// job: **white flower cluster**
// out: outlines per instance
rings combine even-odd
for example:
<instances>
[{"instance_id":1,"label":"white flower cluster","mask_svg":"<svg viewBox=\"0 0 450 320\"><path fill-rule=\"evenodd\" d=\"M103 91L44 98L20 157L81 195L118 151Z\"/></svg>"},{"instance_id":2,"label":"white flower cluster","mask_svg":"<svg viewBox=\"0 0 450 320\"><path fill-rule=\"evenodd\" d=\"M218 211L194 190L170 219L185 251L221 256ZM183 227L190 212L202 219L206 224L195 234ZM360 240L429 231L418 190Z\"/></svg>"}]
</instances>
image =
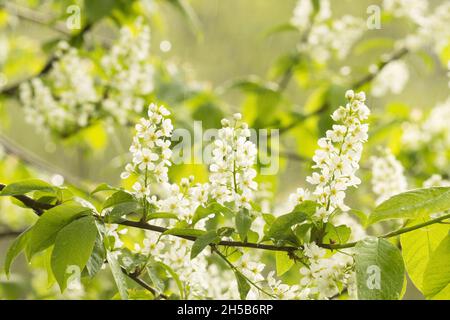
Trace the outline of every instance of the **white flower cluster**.
<instances>
[{"instance_id":1,"label":"white flower cluster","mask_svg":"<svg viewBox=\"0 0 450 320\"><path fill-rule=\"evenodd\" d=\"M338 209L345 211L350 209L344 204L345 194L345 190L349 187L360 185L360 180L355 174L358 169L364 142L366 142L368 137L368 124L363 122L369 118L370 111L365 104L365 94L362 92L355 94L351 89L345 93L348 101L345 107L341 106L333 113L332 119L339 124L334 124L332 130L328 130L325 137L321 138L318 143L320 147L315 153L313 160L315 164L312 168L320 170L307 177L308 182L316 187L312 193L306 189L298 188L296 193L290 196L290 200L294 206L305 200L315 200L319 205L316 214L316 218L325 222Z\"/></svg>"},{"instance_id":2,"label":"white flower cluster","mask_svg":"<svg viewBox=\"0 0 450 320\"><path fill-rule=\"evenodd\" d=\"M58 59L54 64L53 68L48 77L48 84L38 78L33 79L29 82L23 83L20 87L20 98L24 106L26 117L26 121L33 124L39 129L43 131L48 130L53 130L58 132L69 133L78 127L82 127L86 126L90 118L95 116L97 107L96 105L98 98L91 72L93 66L90 60L81 57L77 49L71 48L67 42L59 42L57 54Z\"/></svg>"},{"instance_id":3,"label":"white flower cluster","mask_svg":"<svg viewBox=\"0 0 450 320\"><path fill-rule=\"evenodd\" d=\"M305 243L304 254L308 259L309 263L309 267L302 267L300 271L302 278L300 283L302 288L301 296L310 299L327 299L342 292L342 288L349 286L352 273L351 272L351 267L353 263L351 256L345 254L337 253L328 258L325 257L326 251L318 246L314 243L306 244Z\"/></svg>"},{"instance_id":4,"label":"white flower cluster","mask_svg":"<svg viewBox=\"0 0 450 320\"><path fill-rule=\"evenodd\" d=\"M430 177L430 178L425 181L424 180L423 186L424 188L435 187L450 187L450 180L444 179L441 175L435 174Z\"/></svg>"},{"instance_id":5,"label":"white flower cluster","mask_svg":"<svg viewBox=\"0 0 450 320\"><path fill-rule=\"evenodd\" d=\"M104 85L107 89L106 98L103 102L103 108L117 121L122 124L126 123L130 112L142 113L145 105L145 97L153 91L154 87L154 68L150 60L150 27L143 22L139 17L131 27L126 26L121 29L119 38L109 51L101 60L101 66L105 73Z\"/></svg>"},{"instance_id":6,"label":"white flower cluster","mask_svg":"<svg viewBox=\"0 0 450 320\"><path fill-rule=\"evenodd\" d=\"M400 18L404 17L409 19L416 23L420 24L424 21L425 15L428 9L428 0L383 0L383 10L392 13L394 17Z\"/></svg>"},{"instance_id":7,"label":"white flower cluster","mask_svg":"<svg viewBox=\"0 0 450 320\"><path fill-rule=\"evenodd\" d=\"M300 30L305 31L311 23L311 19L314 12L314 6L311 0L298 0L293 12L293 15L290 22ZM320 5L320 9L315 18L319 21L323 21L330 18L331 16L330 4L329 0L323 0Z\"/></svg>"},{"instance_id":8,"label":"white flower cluster","mask_svg":"<svg viewBox=\"0 0 450 320\"><path fill-rule=\"evenodd\" d=\"M414 119L410 122L404 124L403 127L402 143L406 149L413 151L418 151L424 148L426 148L434 153L434 164L440 169L448 171L448 165L450 158L448 151L450 148L450 128L448 124L450 120L450 97L445 101L438 104L434 107L426 118L418 121Z\"/></svg>"},{"instance_id":9,"label":"white flower cluster","mask_svg":"<svg viewBox=\"0 0 450 320\"><path fill-rule=\"evenodd\" d=\"M124 172L120 175L123 180L133 174L138 176L139 180L133 185L134 193L137 198L149 198L151 194L150 187L150 182L154 182L162 184L168 183L168 168L171 164L170 159L172 155L172 151L170 148L171 142L170 138L172 134L173 126L171 120L166 118L171 113L164 107L151 104L148 110L148 119L142 118L136 126L136 135L134 136L130 151L132 155L132 162L127 164ZM149 180L153 177L154 181Z\"/></svg>"},{"instance_id":10,"label":"white flower cluster","mask_svg":"<svg viewBox=\"0 0 450 320\"><path fill-rule=\"evenodd\" d=\"M402 92L407 83L409 79L409 70L407 64L403 61L397 60L389 63L379 72L375 78L372 83L371 90L372 95L379 97L383 96L390 92L394 94L398 94Z\"/></svg>"},{"instance_id":11,"label":"white flower cluster","mask_svg":"<svg viewBox=\"0 0 450 320\"><path fill-rule=\"evenodd\" d=\"M241 121L241 114L235 114L232 121L225 119L221 121L223 126L218 133L218 137L214 142L214 147L212 151L212 163L210 166L210 182L211 188L210 192L212 197L222 204L228 202L234 202L237 208L251 208L251 202L254 197L254 192L258 186L254 180L257 171L253 168L256 162L257 150L255 144L249 140L250 135L250 131L247 124Z\"/></svg>"},{"instance_id":12,"label":"white flower cluster","mask_svg":"<svg viewBox=\"0 0 450 320\"><path fill-rule=\"evenodd\" d=\"M375 156L371 157L372 169L372 188L374 192L378 197L375 204L379 204L394 195L407 191L408 185L404 173L404 169L402 165L389 150L385 150L383 156Z\"/></svg>"},{"instance_id":13,"label":"white flower cluster","mask_svg":"<svg viewBox=\"0 0 450 320\"><path fill-rule=\"evenodd\" d=\"M324 63L334 56L341 60L347 56L354 43L360 38L366 28L365 20L349 15L345 15L338 19L332 19L332 14L329 0L321 1L319 10L313 17L314 7L311 0L300 0L295 8L291 23L302 31L308 30L309 25L309 36L305 39L306 41L299 44L299 52L306 52L315 60L321 63Z\"/></svg>"},{"instance_id":14,"label":"white flower cluster","mask_svg":"<svg viewBox=\"0 0 450 320\"><path fill-rule=\"evenodd\" d=\"M450 35L450 28L448 28L450 21L450 4L448 1L444 1L443 3L435 7L433 12L427 12L423 17L417 14L414 22L417 24L417 29L415 33L407 36L404 40L399 43L400 46L405 46L412 51L423 47L424 46L428 46L434 49L437 54L439 55L443 49L447 46ZM419 12L419 10L415 10L415 12Z\"/></svg>"}]
</instances>

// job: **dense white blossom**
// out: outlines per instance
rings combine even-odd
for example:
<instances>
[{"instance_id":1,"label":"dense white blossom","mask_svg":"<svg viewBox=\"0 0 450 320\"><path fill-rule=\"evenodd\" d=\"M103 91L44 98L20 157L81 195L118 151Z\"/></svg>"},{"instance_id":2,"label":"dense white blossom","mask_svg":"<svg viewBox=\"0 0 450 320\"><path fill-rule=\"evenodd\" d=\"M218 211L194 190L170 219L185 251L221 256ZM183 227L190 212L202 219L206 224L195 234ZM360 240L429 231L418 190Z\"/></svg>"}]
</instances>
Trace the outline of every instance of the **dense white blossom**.
<instances>
[{"instance_id":1,"label":"dense white blossom","mask_svg":"<svg viewBox=\"0 0 450 320\"><path fill-rule=\"evenodd\" d=\"M212 151L212 163L210 166L211 175L210 173L211 196L220 203L234 202L237 208L242 208L251 209L251 202L254 198L254 192L258 186L254 180L257 171L253 168L256 162L257 149L254 143L249 140L250 135L250 131L247 124L241 121L241 115L236 113L231 121L224 119L222 122L223 126L218 132L218 137L214 142L214 147Z\"/></svg>"},{"instance_id":2,"label":"dense white blossom","mask_svg":"<svg viewBox=\"0 0 450 320\"><path fill-rule=\"evenodd\" d=\"M151 104L148 109L148 119L142 118L135 127L136 131L130 150L132 157L132 161L125 166L125 171L120 175L123 180L134 174L139 178L133 186L133 193L137 198L149 200L151 195L150 188L150 183L153 182L164 184L168 183L168 168L171 164L172 152L170 148L171 142L170 138L172 133L173 127L170 119L166 118L171 113L164 107Z\"/></svg>"},{"instance_id":3,"label":"dense white blossom","mask_svg":"<svg viewBox=\"0 0 450 320\"><path fill-rule=\"evenodd\" d=\"M374 96L379 97L383 96L389 93L398 94L402 92L407 83L409 79L409 70L407 65L404 61L398 60L389 63L378 73L372 83L371 92Z\"/></svg>"},{"instance_id":4,"label":"dense white blossom","mask_svg":"<svg viewBox=\"0 0 450 320\"><path fill-rule=\"evenodd\" d=\"M379 204L392 196L403 192L407 190L407 182L404 173L403 166L389 150L385 150L382 156L375 156L371 157L372 169L372 187L374 192L378 197L375 202Z\"/></svg>"}]
</instances>

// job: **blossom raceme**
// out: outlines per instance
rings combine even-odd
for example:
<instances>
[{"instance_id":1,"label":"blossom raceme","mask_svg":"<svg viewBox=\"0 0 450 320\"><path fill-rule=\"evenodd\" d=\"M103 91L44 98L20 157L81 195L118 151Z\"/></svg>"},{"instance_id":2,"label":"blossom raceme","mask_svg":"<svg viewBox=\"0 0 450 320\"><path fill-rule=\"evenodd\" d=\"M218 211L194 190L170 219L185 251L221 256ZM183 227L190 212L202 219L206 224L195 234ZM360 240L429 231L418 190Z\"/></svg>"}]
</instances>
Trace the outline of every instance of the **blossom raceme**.
<instances>
[{"instance_id":1,"label":"blossom raceme","mask_svg":"<svg viewBox=\"0 0 450 320\"><path fill-rule=\"evenodd\" d=\"M211 196L220 203L230 202L234 202L237 208L242 208L251 209L251 201L254 199L254 192L258 186L254 180L257 171L253 168L256 162L257 150L255 144L249 140L250 135L250 131L247 124L243 122L241 114L235 114L231 121L225 119L221 121L223 126L218 133L218 139L215 140L212 152L212 162L210 166L211 175L210 173Z\"/></svg>"},{"instance_id":2,"label":"blossom raceme","mask_svg":"<svg viewBox=\"0 0 450 320\"><path fill-rule=\"evenodd\" d=\"M134 195L139 199L149 198L150 194L150 183L155 182L163 184L168 182L168 168L171 164L170 160L172 153L170 147L171 143L170 139L173 128L171 120L167 118L171 113L163 106L159 106L151 104L148 110L148 119L141 118L139 122L135 127L136 131L130 150L132 157L132 161L125 166L125 171L121 174L121 178L125 179L129 177L133 174L138 177L138 181L133 185Z\"/></svg>"},{"instance_id":3,"label":"blossom raceme","mask_svg":"<svg viewBox=\"0 0 450 320\"><path fill-rule=\"evenodd\" d=\"M360 179L355 175L358 169L364 142L366 142L368 137L368 124L364 122L369 118L370 110L365 104L365 96L364 92L356 93L350 90L345 95L348 102L345 106L339 107L332 115L332 119L336 122L331 129L326 132L326 136L318 140L319 149L317 149L313 158L314 163L313 168L317 170L307 177L307 182L315 186L315 190L311 191L301 188L297 189L296 193L290 196L290 200L294 206L306 200L315 200L319 205L315 214L317 219L326 222L330 216L338 209L346 212L349 208L344 204L345 192L348 187L354 187L360 184Z\"/></svg>"}]
</instances>

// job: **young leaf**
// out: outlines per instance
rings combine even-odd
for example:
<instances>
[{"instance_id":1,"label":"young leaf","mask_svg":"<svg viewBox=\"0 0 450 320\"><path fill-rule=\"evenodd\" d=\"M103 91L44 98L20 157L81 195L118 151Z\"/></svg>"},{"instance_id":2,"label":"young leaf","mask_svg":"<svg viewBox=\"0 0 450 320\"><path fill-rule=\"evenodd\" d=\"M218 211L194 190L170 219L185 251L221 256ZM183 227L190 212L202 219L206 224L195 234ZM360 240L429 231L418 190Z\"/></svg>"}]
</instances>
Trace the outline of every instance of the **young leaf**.
<instances>
[{"instance_id":1,"label":"young leaf","mask_svg":"<svg viewBox=\"0 0 450 320\"><path fill-rule=\"evenodd\" d=\"M434 224L429 226L415 230L411 232L405 233L400 236L403 257L408 275L416 287L422 292L424 291L424 279L423 279L426 268L431 256L441 242L447 235L450 228L448 225L438 224ZM424 221L418 219L410 222L407 226L412 226Z\"/></svg>"},{"instance_id":2,"label":"young leaf","mask_svg":"<svg viewBox=\"0 0 450 320\"><path fill-rule=\"evenodd\" d=\"M250 229L252 223L252 219L248 211L249 210L240 210L236 215L235 219L235 223L237 231L242 241L246 241L247 235Z\"/></svg>"},{"instance_id":3,"label":"young leaf","mask_svg":"<svg viewBox=\"0 0 450 320\"><path fill-rule=\"evenodd\" d=\"M59 231L71 222L77 218L90 213L91 209L79 205L74 203L66 203L53 208L45 212L38 220L32 228L29 241L26 249L29 260L34 254L43 250L53 244Z\"/></svg>"},{"instance_id":4,"label":"young leaf","mask_svg":"<svg viewBox=\"0 0 450 320\"><path fill-rule=\"evenodd\" d=\"M424 275L424 288L423 292L426 298L433 298L446 299L450 298L450 292L449 288L450 282L450 234L448 234L441 242L431 256L426 268ZM441 293L445 291L445 295Z\"/></svg>"},{"instance_id":5,"label":"young leaf","mask_svg":"<svg viewBox=\"0 0 450 320\"><path fill-rule=\"evenodd\" d=\"M8 196L23 195L30 192L35 191L41 191L54 192L55 188L51 185L44 181L36 179L29 179L31 180L26 180L18 182L13 183L8 185L0 192L0 196Z\"/></svg>"},{"instance_id":6,"label":"young leaf","mask_svg":"<svg viewBox=\"0 0 450 320\"><path fill-rule=\"evenodd\" d=\"M285 240L291 242L296 245L300 242L299 241L293 232L291 227L295 225L303 222L309 218L315 211L316 203L310 201L306 201L296 207L292 212L278 217L272 224L267 234L266 233L266 238L272 239L276 241L281 240Z\"/></svg>"},{"instance_id":7,"label":"young leaf","mask_svg":"<svg viewBox=\"0 0 450 320\"><path fill-rule=\"evenodd\" d=\"M173 219L178 220L180 216L174 213L162 212L158 212L156 213L152 213L148 215L147 220L148 221L156 219Z\"/></svg>"},{"instance_id":8,"label":"young leaf","mask_svg":"<svg viewBox=\"0 0 450 320\"><path fill-rule=\"evenodd\" d=\"M210 244L219 240L221 239L217 236L217 234L215 230L213 231L209 231L197 238L193 245L191 250L191 254L190 258L193 259L200 253Z\"/></svg>"},{"instance_id":9,"label":"young leaf","mask_svg":"<svg viewBox=\"0 0 450 320\"><path fill-rule=\"evenodd\" d=\"M5 275L9 276L11 266L16 257L23 251L26 246L29 239L30 235L31 228L28 228L16 238L9 248L6 254L4 265Z\"/></svg>"},{"instance_id":10,"label":"young leaf","mask_svg":"<svg viewBox=\"0 0 450 320\"><path fill-rule=\"evenodd\" d=\"M293 260L289 258L287 252L277 251L276 254L276 264L277 276L281 276L285 273L291 269L294 264Z\"/></svg>"},{"instance_id":11,"label":"young leaf","mask_svg":"<svg viewBox=\"0 0 450 320\"><path fill-rule=\"evenodd\" d=\"M90 257L93 250L98 232L95 224L95 220L93 216L85 216L87 217L82 217L72 222L60 230L57 235L54 246L51 258L51 265L53 273L59 285L62 293L67 286L68 279L72 272L76 271L80 276ZM72 268L74 271L69 272Z\"/></svg>"},{"instance_id":12,"label":"young leaf","mask_svg":"<svg viewBox=\"0 0 450 320\"><path fill-rule=\"evenodd\" d=\"M367 224L369 225L380 221L392 219L418 218L418 217L434 213L442 212L446 210L450 209L450 187L434 187L430 188L420 189L410 191L393 196L379 205L375 209L369 217Z\"/></svg>"},{"instance_id":13,"label":"young leaf","mask_svg":"<svg viewBox=\"0 0 450 320\"><path fill-rule=\"evenodd\" d=\"M404 279L404 265L400 250L388 241L384 239L374 238L368 238L359 242L355 247L355 263L358 298L364 300L388 300L399 299L402 291Z\"/></svg>"},{"instance_id":14,"label":"young leaf","mask_svg":"<svg viewBox=\"0 0 450 320\"><path fill-rule=\"evenodd\" d=\"M200 220L205 218L211 214L217 214L221 213L229 215L233 215L233 214L232 210L216 202L211 202L205 207L201 206L201 205L197 208L192 220L192 224L194 227L196 223Z\"/></svg>"},{"instance_id":15,"label":"young leaf","mask_svg":"<svg viewBox=\"0 0 450 320\"><path fill-rule=\"evenodd\" d=\"M237 281L239 294L240 294L240 298L241 300L245 300L251 287L250 286L250 285L243 275L240 272L234 271L235 276Z\"/></svg>"},{"instance_id":16,"label":"young leaf","mask_svg":"<svg viewBox=\"0 0 450 320\"><path fill-rule=\"evenodd\" d=\"M334 226L333 224L329 223L328 223L325 230L325 235L323 238L323 243L328 244L334 244L338 243L339 244L343 244L347 242L350 237L351 233L351 228L350 228L345 225Z\"/></svg>"},{"instance_id":17,"label":"young leaf","mask_svg":"<svg viewBox=\"0 0 450 320\"><path fill-rule=\"evenodd\" d=\"M115 254L111 252L108 251L106 256L107 258L108 264L112 273L114 279L118 289L118 291L122 300L128 300L128 289L125 274L123 273L120 265Z\"/></svg>"}]
</instances>

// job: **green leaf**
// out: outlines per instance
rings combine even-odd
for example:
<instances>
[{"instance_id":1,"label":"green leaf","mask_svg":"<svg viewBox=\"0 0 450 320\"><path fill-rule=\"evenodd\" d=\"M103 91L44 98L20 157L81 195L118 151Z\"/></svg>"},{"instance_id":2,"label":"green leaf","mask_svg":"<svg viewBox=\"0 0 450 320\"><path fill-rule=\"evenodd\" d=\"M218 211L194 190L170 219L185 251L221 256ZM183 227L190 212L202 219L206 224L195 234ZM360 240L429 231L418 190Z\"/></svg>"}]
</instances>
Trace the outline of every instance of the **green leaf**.
<instances>
[{"instance_id":1,"label":"green leaf","mask_svg":"<svg viewBox=\"0 0 450 320\"><path fill-rule=\"evenodd\" d=\"M215 230L213 231L209 231L204 234L196 239L193 245L191 250L191 254L190 258L193 259L207 247L208 245L217 241L220 241L220 237L218 237L216 232Z\"/></svg>"},{"instance_id":2,"label":"green leaf","mask_svg":"<svg viewBox=\"0 0 450 320\"><path fill-rule=\"evenodd\" d=\"M173 228L164 232L162 235L169 235L180 236L195 237L199 237L206 233L205 232L205 231L197 229L181 228Z\"/></svg>"},{"instance_id":3,"label":"green leaf","mask_svg":"<svg viewBox=\"0 0 450 320\"><path fill-rule=\"evenodd\" d=\"M274 35L279 33L288 32L299 32L299 29L294 25L290 23L285 23L276 26L269 29L265 34L266 37Z\"/></svg>"},{"instance_id":4,"label":"green leaf","mask_svg":"<svg viewBox=\"0 0 450 320\"><path fill-rule=\"evenodd\" d=\"M109 185L110 184L103 183L99 185L91 192L91 195L95 195L97 193L105 191L120 191L120 189Z\"/></svg>"},{"instance_id":5,"label":"green leaf","mask_svg":"<svg viewBox=\"0 0 450 320\"><path fill-rule=\"evenodd\" d=\"M220 213L228 215L233 215L233 214L232 210L222 205L217 202L211 202L205 207L201 206L201 205L197 208L192 220L192 224L193 226L200 220L205 218L211 214L218 214Z\"/></svg>"},{"instance_id":6,"label":"green leaf","mask_svg":"<svg viewBox=\"0 0 450 320\"><path fill-rule=\"evenodd\" d=\"M102 238L99 233L97 235L92 253L86 265L86 270L89 276L89 277L93 278L96 275L103 265L105 261L106 257L106 250L103 243Z\"/></svg>"},{"instance_id":7,"label":"green leaf","mask_svg":"<svg viewBox=\"0 0 450 320\"><path fill-rule=\"evenodd\" d=\"M328 244L343 244L347 242L350 237L351 233L351 228L350 228L345 225L334 226L333 224L329 223L327 223L325 230L325 235L323 239L323 243Z\"/></svg>"},{"instance_id":8,"label":"green leaf","mask_svg":"<svg viewBox=\"0 0 450 320\"><path fill-rule=\"evenodd\" d=\"M113 0L94 0L96 1L89 0L85 0L84 3L87 15L87 17L90 22L94 22L101 19L102 18L109 15L114 8L115 6L115 1Z\"/></svg>"},{"instance_id":9,"label":"green leaf","mask_svg":"<svg viewBox=\"0 0 450 320\"><path fill-rule=\"evenodd\" d=\"M147 216L147 221L153 220L156 219L173 219L178 220L180 216L174 213L158 212L156 213L152 213Z\"/></svg>"},{"instance_id":10,"label":"green leaf","mask_svg":"<svg viewBox=\"0 0 450 320\"><path fill-rule=\"evenodd\" d=\"M154 286L160 293L164 292L165 286L164 282L159 276L157 270L154 265L147 265L146 267L147 273L151 281Z\"/></svg>"},{"instance_id":11,"label":"green leaf","mask_svg":"<svg viewBox=\"0 0 450 320\"><path fill-rule=\"evenodd\" d=\"M136 202L124 202L116 205L106 217L106 220L111 223L120 221L121 220L123 216L136 212L140 205Z\"/></svg>"},{"instance_id":12,"label":"green leaf","mask_svg":"<svg viewBox=\"0 0 450 320\"><path fill-rule=\"evenodd\" d=\"M435 298L438 294L440 299L446 298L450 298L449 293L448 287L450 284L450 234L448 234L441 242L436 249L432 254L428 263L425 271L423 280L424 288L423 292L426 298ZM439 294L445 289L447 288L445 296Z\"/></svg>"},{"instance_id":13,"label":"green leaf","mask_svg":"<svg viewBox=\"0 0 450 320\"><path fill-rule=\"evenodd\" d=\"M28 229L21 233L14 241L10 246L6 254L4 265L4 266L5 273L8 277L10 273L10 268L13 262L18 255L23 251L26 246L28 241L29 241L31 228L28 228Z\"/></svg>"},{"instance_id":14,"label":"green leaf","mask_svg":"<svg viewBox=\"0 0 450 320\"><path fill-rule=\"evenodd\" d=\"M277 276L281 276L285 273L291 269L294 264L293 260L289 258L287 252L277 251L276 254L276 264Z\"/></svg>"},{"instance_id":15,"label":"green leaf","mask_svg":"<svg viewBox=\"0 0 450 320\"><path fill-rule=\"evenodd\" d=\"M114 207L120 204L127 203L135 203L136 201L134 197L130 193L123 191L117 191L108 198L105 201L103 205L103 210L112 207Z\"/></svg>"},{"instance_id":16,"label":"green leaf","mask_svg":"<svg viewBox=\"0 0 450 320\"><path fill-rule=\"evenodd\" d=\"M95 224L95 220L93 216L85 216L87 217L82 217L72 222L60 230L57 235L51 257L51 265L53 273L59 285L62 293L65 289L70 275L69 268L74 268L80 272L77 274L81 276L81 272L84 268L90 257L93 250L98 232Z\"/></svg>"},{"instance_id":17,"label":"green leaf","mask_svg":"<svg viewBox=\"0 0 450 320\"><path fill-rule=\"evenodd\" d=\"M306 201L299 205L290 213L280 216L274 221L266 235L267 238L275 240L284 240L289 241L297 245L299 241L293 232L291 228L295 225L303 222L307 220L313 213L317 204L311 201L310 201Z\"/></svg>"},{"instance_id":18,"label":"green leaf","mask_svg":"<svg viewBox=\"0 0 450 320\"><path fill-rule=\"evenodd\" d=\"M401 235L400 238L403 257L408 274L415 286L422 292L424 291L424 279L423 279L425 271L431 256L441 242L447 235L450 228L448 225L438 224L434 224ZM411 226L423 222L419 219L409 222L407 226Z\"/></svg>"},{"instance_id":19,"label":"green leaf","mask_svg":"<svg viewBox=\"0 0 450 320\"><path fill-rule=\"evenodd\" d=\"M239 294L240 294L240 298L241 300L245 300L251 287L250 286L250 285L243 275L239 272L238 271L234 271L235 276L237 281Z\"/></svg>"},{"instance_id":20,"label":"green leaf","mask_svg":"<svg viewBox=\"0 0 450 320\"><path fill-rule=\"evenodd\" d=\"M184 290L183 285L177 274L171 267L161 262L156 263L168 272L175 282L179 290L181 299L184 299Z\"/></svg>"},{"instance_id":21,"label":"green leaf","mask_svg":"<svg viewBox=\"0 0 450 320\"><path fill-rule=\"evenodd\" d=\"M249 210L240 210L236 215L235 219L235 223L237 231L242 241L246 241L247 237L247 234L249 231L253 220L248 211Z\"/></svg>"},{"instance_id":22,"label":"green leaf","mask_svg":"<svg viewBox=\"0 0 450 320\"><path fill-rule=\"evenodd\" d=\"M53 244L59 231L75 219L84 215L88 215L92 210L74 203L67 203L58 206L46 211L38 220L32 228L29 241L27 247L27 257L30 259L36 253L45 249Z\"/></svg>"},{"instance_id":23,"label":"green leaf","mask_svg":"<svg viewBox=\"0 0 450 320\"><path fill-rule=\"evenodd\" d=\"M450 209L450 187L431 187L433 188L417 189L396 195L385 201L375 208L374 212L369 216L368 225L385 220L394 219L417 218L429 214L441 212Z\"/></svg>"},{"instance_id":24,"label":"green leaf","mask_svg":"<svg viewBox=\"0 0 450 320\"><path fill-rule=\"evenodd\" d=\"M404 263L399 249L386 240L372 237L358 242L355 248L355 265L357 285L357 290L358 298L364 300L391 300L400 298L403 286L404 278Z\"/></svg>"},{"instance_id":25,"label":"green leaf","mask_svg":"<svg viewBox=\"0 0 450 320\"><path fill-rule=\"evenodd\" d=\"M26 180L18 182L13 183L8 185L0 192L0 196L8 196L23 195L30 192L35 191L41 191L54 192L55 188L51 185L44 181L36 179L29 179L31 180Z\"/></svg>"},{"instance_id":26,"label":"green leaf","mask_svg":"<svg viewBox=\"0 0 450 320\"><path fill-rule=\"evenodd\" d=\"M128 288L125 275L122 271L121 267L119 263L115 254L116 253L109 252L108 250L106 257L107 257L108 265L109 265L119 293L122 300L128 300Z\"/></svg>"}]
</instances>

